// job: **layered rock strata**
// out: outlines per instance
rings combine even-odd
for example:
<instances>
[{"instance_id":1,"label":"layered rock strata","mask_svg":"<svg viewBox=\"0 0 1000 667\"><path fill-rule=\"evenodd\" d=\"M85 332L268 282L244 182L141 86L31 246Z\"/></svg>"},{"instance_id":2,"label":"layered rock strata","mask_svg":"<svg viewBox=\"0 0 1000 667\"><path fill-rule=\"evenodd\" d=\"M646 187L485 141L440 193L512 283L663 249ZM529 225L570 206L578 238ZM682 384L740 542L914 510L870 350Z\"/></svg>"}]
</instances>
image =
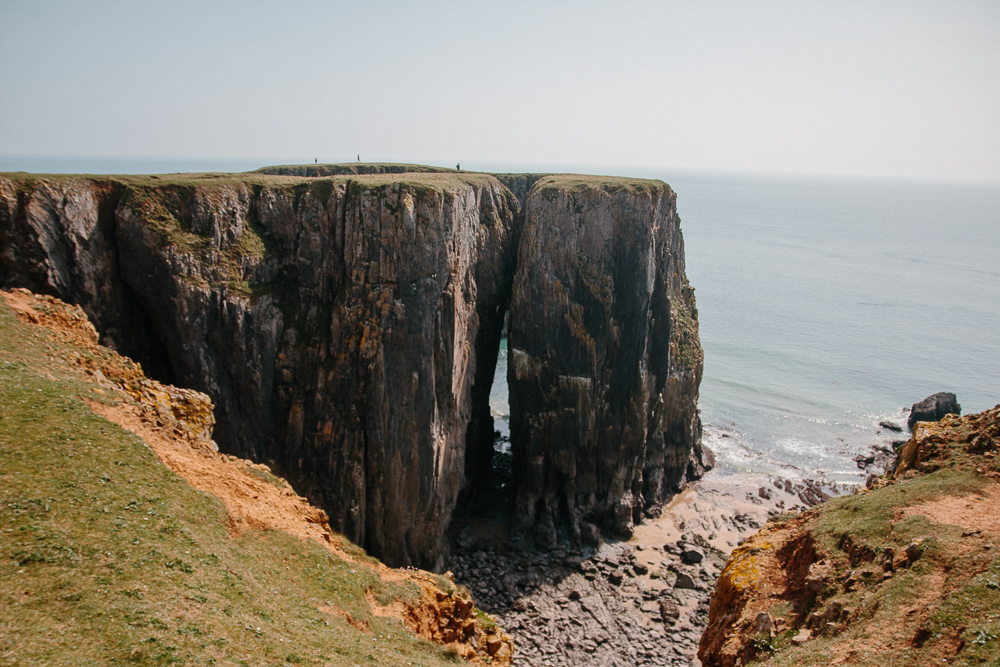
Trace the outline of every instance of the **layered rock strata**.
<instances>
[{"instance_id":1,"label":"layered rock strata","mask_svg":"<svg viewBox=\"0 0 1000 667\"><path fill-rule=\"evenodd\" d=\"M493 427L487 403L505 314L509 306L513 363L511 382L519 526L546 542L563 525L576 537L594 537L595 526L626 533L641 509L701 470L702 460L696 404L701 358L693 296L684 276L683 247L672 192L660 182L506 176L513 190L491 175L442 173L349 174L322 179L259 174L114 178L0 177L0 284L49 293L83 306L105 341L140 361L155 377L207 393L216 405L214 438L226 452L274 463L328 511L333 527L391 564L437 568L443 563L444 533L459 495L490 468Z\"/></svg>"}]
</instances>

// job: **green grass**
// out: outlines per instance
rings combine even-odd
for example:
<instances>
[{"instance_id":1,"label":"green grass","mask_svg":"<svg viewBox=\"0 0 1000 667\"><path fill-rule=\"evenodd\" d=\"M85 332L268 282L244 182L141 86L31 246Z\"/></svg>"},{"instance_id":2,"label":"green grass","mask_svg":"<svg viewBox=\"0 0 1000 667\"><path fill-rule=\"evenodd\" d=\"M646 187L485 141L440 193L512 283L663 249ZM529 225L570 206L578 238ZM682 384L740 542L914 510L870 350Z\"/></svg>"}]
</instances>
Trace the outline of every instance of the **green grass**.
<instances>
[{"instance_id":1,"label":"green grass","mask_svg":"<svg viewBox=\"0 0 1000 667\"><path fill-rule=\"evenodd\" d=\"M883 546L905 546L910 540L950 530L944 526L930 527L922 517L912 517L893 522L897 509L930 501L946 495L967 495L985 487L985 480L969 471L947 470L917 477L903 484L896 484L876 491L835 499L820 506L816 534L825 551L833 553L840 551L843 540L850 538L858 551L880 554Z\"/></svg>"},{"instance_id":2,"label":"green grass","mask_svg":"<svg viewBox=\"0 0 1000 667\"><path fill-rule=\"evenodd\" d=\"M18 323L7 305L0 305L0 665L216 664L223 665L321 664L326 665L437 665L451 662L442 649L412 636L397 621L371 616L363 596L370 589L380 600L417 597L416 585L385 584L366 565L343 562L314 543L305 543L278 531L250 532L233 539L227 530L227 512L217 498L195 490L161 463L141 439L94 414L78 396L98 397L88 384L73 379L59 367L60 347L37 328ZM316 609L328 603L371 625L371 635L355 629L342 618Z\"/></svg>"},{"instance_id":3,"label":"green grass","mask_svg":"<svg viewBox=\"0 0 1000 667\"><path fill-rule=\"evenodd\" d=\"M704 361L704 355L699 336L698 312L695 303L694 288L690 286L685 277L681 290L680 298L675 298L670 301L672 326L671 337L675 347L678 361L683 365L691 369Z\"/></svg>"},{"instance_id":4,"label":"green grass","mask_svg":"<svg viewBox=\"0 0 1000 667\"><path fill-rule=\"evenodd\" d=\"M657 180L608 176L569 174L556 174L542 177L535 184L533 189L543 192L581 192L593 190L602 190L609 193L624 191L634 194L649 193L666 186L664 182Z\"/></svg>"},{"instance_id":5,"label":"green grass","mask_svg":"<svg viewBox=\"0 0 1000 667\"><path fill-rule=\"evenodd\" d=\"M818 506L810 527L819 551L831 559L840 575L852 570L858 573L863 584L848 592L836 585L827 588L805 611L820 610L833 601L857 612L854 618L841 635L820 637L797 649L789 643L796 631L788 631L770 643L778 652L760 661L773 666L823 666L853 647L857 652L848 664L875 667L942 664L963 665L1000 665L1000 560L996 540L987 541L993 548L986 549L975 538L963 537L962 527L933 523L921 514L904 517L898 511L947 496L962 496L977 492L988 483L983 477L950 465L938 471L866 493L835 499ZM907 609L925 609L931 592L932 612L922 627L926 632L924 646L911 645L912 635L897 637L897 647L892 654L865 651L865 641L874 632L890 632L908 618ZM892 578L880 584L883 547L902 548L915 539L922 539L920 557L908 567L897 570ZM963 649L954 657L954 647L964 641ZM943 589L938 590L942 576L948 577Z\"/></svg>"},{"instance_id":6,"label":"green grass","mask_svg":"<svg viewBox=\"0 0 1000 667\"><path fill-rule=\"evenodd\" d=\"M301 175L311 178L360 173L370 170L375 170L384 173L439 173L458 172L454 169L415 164L395 163L362 163L317 164L281 165L263 167L250 173L276 174L281 175Z\"/></svg>"},{"instance_id":7,"label":"green grass","mask_svg":"<svg viewBox=\"0 0 1000 667\"><path fill-rule=\"evenodd\" d=\"M278 167L265 167L256 171L240 173L186 173L151 175L40 174L24 172L3 172L0 177L9 179L19 186L30 189L39 181L63 181L83 179L129 187L151 188L172 187L200 187L216 185L237 185L293 188L308 180L327 180L333 183L360 182L374 187L397 183L429 186L439 190L470 184L481 184L497 182L491 173L462 171L419 165L363 165L364 166L403 168L407 170L373 174L333 173L306 177L285 175L272 172L283 169L293 170L314 168L318 165L291 165ZM555 174L547 175L523 174L532 177L540 177L535 187L546 189L558 189L578 191L597 188L610 192L625 190L632 192L648 192L665 185L662 181L624 177L569 174ZM348 169L352 164L317 166ZM507 178L519 174L502 174Z\"/></svg>"}]
</instances>

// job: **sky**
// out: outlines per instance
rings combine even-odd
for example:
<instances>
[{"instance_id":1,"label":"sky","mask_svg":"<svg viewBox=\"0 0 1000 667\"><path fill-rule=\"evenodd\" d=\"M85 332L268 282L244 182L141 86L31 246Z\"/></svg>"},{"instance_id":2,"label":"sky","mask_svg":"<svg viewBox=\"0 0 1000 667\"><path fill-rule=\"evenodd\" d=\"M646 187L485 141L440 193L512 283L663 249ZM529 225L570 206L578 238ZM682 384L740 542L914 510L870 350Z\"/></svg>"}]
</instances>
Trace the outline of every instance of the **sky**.
<instances>
[{"instance_id":1,"label":"sky","mask_svg":"<svg viewBox=\"0 0 1000 667\"><path fill-rule=\"evenodd\" d=\"M1000 3L995 0L774 1L608 2L571 1L441 2L198 1L140 2L0 0L0 156L239 159L293 162L393 161L451 165L590 165L823 175L1000 180Z\"/></svg>"}]
</instances>

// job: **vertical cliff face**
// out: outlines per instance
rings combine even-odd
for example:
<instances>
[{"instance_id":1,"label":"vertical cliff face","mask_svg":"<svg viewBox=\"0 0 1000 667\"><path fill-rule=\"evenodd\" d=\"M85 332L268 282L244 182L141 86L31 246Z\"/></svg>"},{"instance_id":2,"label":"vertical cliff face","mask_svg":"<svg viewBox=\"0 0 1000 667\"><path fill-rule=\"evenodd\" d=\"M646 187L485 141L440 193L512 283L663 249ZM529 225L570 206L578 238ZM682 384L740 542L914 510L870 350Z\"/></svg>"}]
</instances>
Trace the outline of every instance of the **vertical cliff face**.
<instances>
[{"instance_id":1,"label":"vertical cliff face","mask_svg":"<svg viewBox=\"0 0 1000 667\"><path fill-rule=\"evenodd\" d=\"M334 527L391 563L439 567L443 532L464 480L466 445L481 323L492 329L502 295L497 292L512 239L512 197L493 179L406 184L376 177L366 180L316 182L305 188L263 185L255 193L241 186L196 190L188 211L182 207L172 214L211 242L201 258L178 250L184 243L170 240L170 232L143 223L152 213L128 197L118 213L124 274L149 311L159 310L180 381L204 388L218 400L219 440L257 458L277 461L327 507Z\"/></svg>"},{"instance_id":2,"label":"vertical cliff face","mask_svg":"<svg viewBox=\"0 0 1000 667\"><path fill-rule=\"evenodd\" d=\"M683 248L672 193L664 184L649 182L582 183L558 178L510 177L515 193L491 175L425 173L354 175L310 179L273 175L0 179L0 284L47 292L84 306L106 341L142 362L152 375L208 393L216 405L216 438L222 450L276 463L307 493L326 507L334 527L393 565L441 566L444 533L460 491L490 468L493 426L488 401L505 310L511 310L511 387L520 523L546 543L557 524L594 533L590 523L625 532L641 508L700 470L699 427L695 405L702 366L694 305L683 271Z\"/></svg>"},{"instance_id":3,"label":"vertical cliff face","mask_svg":"<svg viewBox=\"0 0 1000 667\"><path fill-rule=\"evenodd\" d=\"M509 381L511 396L511 436L516 477L521 480L517 498L517 518L541 543L555 543L557 525L568 523L574 538L594 539L594 523L627 534L645 503L661 500L665 491L676 489L690 467L694 476L699 461L691 456L701 428L694 408L701 371L701 353L695 331L684 341L677 328L694 325L694 310L683 272L683 249L673 193L663 183L571 177L546 177L536 183L528 195L510 318Z\"/></svg>"}]
</instances>

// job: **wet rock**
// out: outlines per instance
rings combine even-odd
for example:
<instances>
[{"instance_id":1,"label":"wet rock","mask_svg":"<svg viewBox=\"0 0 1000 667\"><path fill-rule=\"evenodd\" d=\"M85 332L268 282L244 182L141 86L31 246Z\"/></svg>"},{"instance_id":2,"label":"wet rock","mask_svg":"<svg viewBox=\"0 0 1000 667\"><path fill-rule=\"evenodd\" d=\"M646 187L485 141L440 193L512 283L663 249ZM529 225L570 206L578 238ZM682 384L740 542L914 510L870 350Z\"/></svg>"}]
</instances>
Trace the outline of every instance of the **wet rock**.
<instances>
[{"instance_id":1,"label":"wet rock","mask_svg":"<svg viewBox=\"0 0 1000 667\"><path fill-rule=\"evenodd\" d=\"M859 455L854 457L853 461L854 460L858 468L863 470L875 462L875 455L864 456L866 455Z\"/></svg>"},{"instance_id":2,"label":"wet rock","mask_svg":"<svg viewBox=\"0 0 1000 667\"><path fill-rule=\"evenodd\" d=\"M902 432L903 428L898 424L894 422L888 421L880 421L879 426L887 430L894 432Z\"/></svg>"}]
</instances>

